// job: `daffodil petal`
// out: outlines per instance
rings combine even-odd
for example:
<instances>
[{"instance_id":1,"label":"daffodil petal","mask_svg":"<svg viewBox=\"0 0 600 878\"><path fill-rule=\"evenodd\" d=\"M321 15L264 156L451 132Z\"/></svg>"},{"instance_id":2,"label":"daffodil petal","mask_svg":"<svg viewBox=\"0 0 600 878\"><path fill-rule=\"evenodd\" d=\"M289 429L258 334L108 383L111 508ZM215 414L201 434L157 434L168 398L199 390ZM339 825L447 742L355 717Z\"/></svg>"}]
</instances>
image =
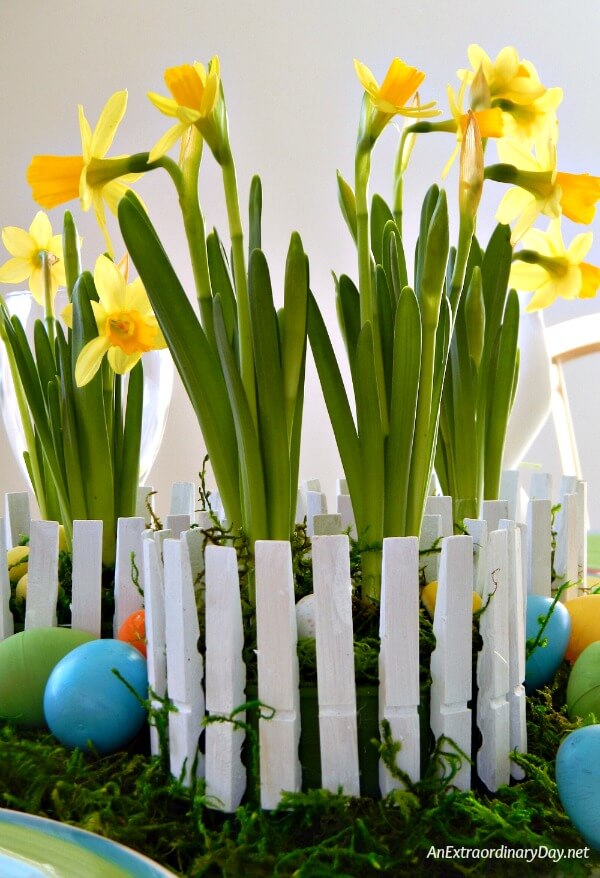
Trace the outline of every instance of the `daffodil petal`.
<instances>
[{"instance_id":1,"label":"daffodil petal","mask_svg":"<svg viewBox=\"0 0 600 878\"><path fill-rule=\"evenodd\" d=\"M498 139L497 144L498 155L501 162L514 165L522 170L537 171L541 170L540 164L527 148L521 142L509 137Z\"/></svg>"},{"instance_id":2,"label":"daffodil petal","mask_svg":"<svg viewBox=\"0 0 600 878\"><path fill-rule=\"evenodd\" d=\"M52 230L49 218L43 211L38 211L31 224L29 230L29 234L36 243L39 249L47 249L52 236Z\"/></svg>"},{"instance_id":3,"label":"daffodil petal","mask_svg":"<svg viewBox=\"0 0 600 878\"><path fill-rule=\"evenodd\" d=\"M126 290L126 310L137 310L143 317L152 312L152 308L148 296L140 278L136 278L132 283L127 285Z\"/></svg>"},{"instance_id":4,"label":"daffodil petal","mask_svg":"<svg viewBox=\"0 0 600 878\"><path fill-rule=\"evenodd\" d=\"M354 65L357 76L362 86L370 95L375 96L378 94L379 88L378 84L373 74L369 68L361 62L354 58Z\"/></svg>"},{"instance_id":5,"label":"daffodil petal","mask_svg":"<svg viewBox=\"0 0 600 878\"><path fill-rule=\"evenodd\" d=\"M553 304L558 296L550 283L546 288L538 290L533 296L526 308L526 311L530 313L547 307Z\"/></svg>"},{"instance_id":6,"label":"daffodil petal","mask_svg":"<svg viewBox=\"0 0 600 878\"><path fill-rule=\"evenodd\" d=\"M29 288L33 297L38 304L44 307L44 277L41 265L33 268L29 277Z\"/></svg>"},{"instance_id":7,"label":"daffodil petal","mask_svg":"<svg viewBox=\"0 0 600 878\"><path fill-rule=\"evenodd\" d=\"M101 113L93 133L91 143L91 155L98 158L104 157L112 143L117 129L126 111L128 95L127 90L122 90L112 95L108 100Z\"/></svg>"},{"instance_id":8,"label":"daffodil petal","mask_svg":"<svg viewBox=\"0 0 600 878\"><path fill-rule=\"evenodd\" d=\"M82 151L84 163L88 163L91 157L92 132L88 121L85 115L83 106L80 104L78 107L78 115L80 134L82 145Z\"/></svg>"},{"instance_id":9,"label":"daffodil petal","mask_svg":"<svg viewBox=\"0 0 600 878\"><path fill-rule=\"evenodd\" d=\"M576 236L573 239L567 251L569 260L573 263L580 263L588 253L592 245L593 239L593 232L587 232Z\"/></svg>"},{"instance_id":10,"label":"daffodil petal","mask_svg":"<svg viewBox=\"0 0 600 878\"><path fill-rule=\"evenodd\" d=\"M94 281L101 305L107 314L119 311L126 307L126 285L125 280L115 264L107 257L102 255L97 258L94 270Z\"/></svg>"},{"instance_id":11,"label":"daffodil petal","mask_svg":"<svg viewBox=\"0 0 600 878\"><path fill-rule=\"evenodd\" d=\"M77 386L82 387L91 381L97 372L101 364L103 357L109 348L109 343L106 336L99 336L87 343L81 351L77 360L75 371L75 379Z\"/></svg>"},{"instance_id":12,"label":"daffodil petal","mask_svg":"<svg viewBox=\"0 0 600 878\"><path fill-rule=\"evenodd\" d=\"M68 328L72 330L73 322L73 303L68 303L62 310L60 315L63 321Z\"/></svg>"},{"instance_id":13,"label":"daffodil petal","mask_svg":"<svg viewBox=\"0 0 600 878\"><path fill-rule=\"evenodd\" d=\"M26 259L22 257L13 257L3 264L0 268L0 283L19 283L28 278L32 269L32 265L30 259Z\"/></svg>"},{"instance_id":14,"label":"daffodil petal","mask_svg":"<svg viewBox=\"0 0 600 878\"><path fill-rule=\"evenodd\" d=\"M506 191L499 205L495 215L496 220L500 223L509 224L533 202L535 203L535 197L528 191L519 187L513 187Z\"/></svg>"},{"instance_id":15,"label":"daffodil petal","mask_svg":"<svg viewBox=\"0 0 600 878\"><path fill-rule=\"evenodd\" d=\"M23 229L11 226L3 227L2 234L2 241L7 251L13 256L30 260L36 249L35 243L30 235Z\"/></svg>"},{"instance_id":16,"label":"daffodil petal","mask_svg":"<svg viewBox=\"0 0 600 878\"><path fill-rule=\"evenodd\" d=\"M176 117L177 115L178 104L174 99L157 94L153 92L148 92L147 96L153 105L161 112L165 115L172 117Z\"/></svg>"},{"instance_id":17,"label":"daffodil petal","mask_svg":"<svg viewBox=\"0 0 600 878\"><path fill-rule=\"evenodd\" d=\"M97 326L99 335L104 333L107 316L106 311L100 302L92 300L90 302Z\"/></svg>"},{"instance_id":18,"label":"daffodil petal","mask_svg":"<svg viewBox=\"0 0 600 878\"><path fill-rule=\"evenodd\" d=\"M149 155L149 161L152 162L160 158L171 149L171 148L178 140L189 126L182 123L178 123L167 131L155 144L152 148Z\"/></svg>"},{"instance_id":19,"label":"daffodil petal","mask_svg":"<svg viewBox=\"0 0 600 878\"><path fill-rule=\"evenodd\" d=\"M103 200L100 192L94 191L92 194L92 204L97 222L102 232L105 242L107 251L112 257L114 254L114 250L107 226Z\"/></svg>"},{"instance_id":20,"label":"daffodil petal","mask_svg":"<svg viewBox=\"0 0 600 878\"><path fill-rule=\"evenodd\" d=\"M133 368L142 357L142 352L138 352L131 354L127 354L120 348L116 346L111 346L108 351L107 357L110 365L115 372L119 374L125 374Z\"/></svg>"},{"instance_id":21,"label":"daffodil petal","mask_svg":"<svg viewBox=\"0 0 600 878\"><path fill-rule=\"evenodd\" d=\"M511 243L513 246L521 240L525 233L529 230L536 220L540 213L540 206L534 197L524 210L514 226L511 236Z\"/></svg>"},{"instance_id":22,"label":"daffodil petal","mask_svg":"<svg viewBox=\"0 0 600 878\"><path fill-rule=\"evenodd\" d=\"M528 264L518 260L512 263L509 280L509 286L518 290L527 291L531 291L536 290L544 284L548 278L548 274L541 266L534 264Z\"/></svg>"}]
</instances>

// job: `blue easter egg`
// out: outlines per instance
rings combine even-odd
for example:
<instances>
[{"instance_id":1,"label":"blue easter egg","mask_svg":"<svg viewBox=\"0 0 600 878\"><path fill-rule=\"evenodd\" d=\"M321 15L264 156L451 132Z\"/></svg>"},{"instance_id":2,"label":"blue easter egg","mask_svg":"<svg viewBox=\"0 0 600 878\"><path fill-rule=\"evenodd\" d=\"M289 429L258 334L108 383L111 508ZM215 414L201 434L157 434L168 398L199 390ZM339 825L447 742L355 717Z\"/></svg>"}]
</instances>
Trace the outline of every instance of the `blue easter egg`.
<instances>
[{"instance_id":1,"label":"blue easter egg","mask_svg":"<svg viewBox=\"0 0 600 878\"><path fill-rule=\"evenodd\" d=\"M564 657L569 642L571 630L571 621L570 616L564 605L557 601L542 634L542 640L547 640L546 646L538 645L526 661L526 670L525 685L529 692L539 688L551 682ZM527 598L526 627L526 635L527 641L536 638L542 624L540 618L546 617L553 602L552 598L531 594Z\"/></svg>"},{"instance_id":2,"label":"blue easter egg","mask_svg":"<svg viewBox=\"0 0 600 878\"><path fill-rule=\"evenodd\" d=\"M573 824L590 847L600 851L600 725L591 725L574 730L561 744L557 753L555 770L559 796L565 810Z\"/></svg>"},{"instance_id":3,"label":"blue easter egg","mask_svg":"<svg viewBox=\"0 0 600 878\"><path fill-rule=\"evenodd\" d=\"M71 652L55 666L48 679L44 694L44 711L47 724L54 735L64 746L86 750L93 748L100 753L110 753L126 745L140 730L146 718L146 711L135 696L112 670L117 671L142 700L148 698L147 663L138 650L122 641L106 639L86 643Z\"/></svg>"}]
</instances>

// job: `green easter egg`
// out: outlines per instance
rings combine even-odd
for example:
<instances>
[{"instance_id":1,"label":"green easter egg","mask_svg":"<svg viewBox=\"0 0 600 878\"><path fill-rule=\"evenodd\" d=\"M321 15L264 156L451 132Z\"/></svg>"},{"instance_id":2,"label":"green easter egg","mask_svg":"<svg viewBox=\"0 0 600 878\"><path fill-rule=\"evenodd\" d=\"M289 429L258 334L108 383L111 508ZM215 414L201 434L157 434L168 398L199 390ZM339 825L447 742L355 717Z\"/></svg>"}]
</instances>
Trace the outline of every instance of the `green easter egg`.
<instances>
[{"instance_id":1,"label":"green easter egg","mask_svg":"<svg viewBox=\"0 0 600 878\"><path fill-rule=\"evenodd\" d=\"M83 643L96 639L87 632L65 628L53 628L29 629L11 636L0 642L0 719L8 720L18 726L25 728L45 727L43 700L46 683L55 665L72 650Z\"/></svg>"},{"instance_id":2,"label":"green easter egg","mask_svg":"<svg viewBox=\"0 0 600 878\"><path fill-rule=\"evenodd\" d=\"M600 640L586 647L575 662L570 675L567 687L567 705L569 716L573 719L577 717L586 718L591 712L595 715L596 721L600 721Z\"/></svg>"}]
</instances>

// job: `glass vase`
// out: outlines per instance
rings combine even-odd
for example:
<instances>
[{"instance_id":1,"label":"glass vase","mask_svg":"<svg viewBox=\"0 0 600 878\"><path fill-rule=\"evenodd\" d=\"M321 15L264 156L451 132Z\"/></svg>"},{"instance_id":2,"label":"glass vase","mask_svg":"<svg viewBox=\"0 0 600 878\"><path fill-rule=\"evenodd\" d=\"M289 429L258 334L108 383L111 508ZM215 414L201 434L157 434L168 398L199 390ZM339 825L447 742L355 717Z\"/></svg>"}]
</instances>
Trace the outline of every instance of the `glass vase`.
<instances>
[{"instance_id":1,"label":"glass vase","mask_svg":"<svg viewBox=\"0 0 600 878\"><path fill-rule=\"evenodd\" d=\"M158 453L164 432L172 393L174 368L169 350L153 350L144 355L143 361L144 373L144 389L139 484L144 484ZM23 456L26 447L20 415L4 344L0 342L0 403L3 422L12 452L26 481L30 484ZM43 309L33 298L29 291L17 291L5 294L4 299L10 314L18 317L32 349L34 324L37 319L44 319ZM55 310L58 318L67 301L66 291L60 289L55 300Z\"/></svg>"}]
</instances>

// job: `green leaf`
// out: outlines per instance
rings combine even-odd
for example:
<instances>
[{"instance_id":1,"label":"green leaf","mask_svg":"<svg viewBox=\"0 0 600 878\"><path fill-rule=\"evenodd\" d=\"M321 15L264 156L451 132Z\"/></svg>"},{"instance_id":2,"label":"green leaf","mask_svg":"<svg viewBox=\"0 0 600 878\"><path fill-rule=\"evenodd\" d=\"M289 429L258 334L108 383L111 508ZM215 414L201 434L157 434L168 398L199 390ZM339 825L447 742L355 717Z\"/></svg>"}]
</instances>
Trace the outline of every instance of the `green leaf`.
<instances>
[{"instance_id":1,"label":"green leaf","mask_svg":"<svg viewBox=\"0 0 600 878\"><path fill-rule=\"evenodd\" d=\"M228 396L231 402L235 433L239 450L240 474L242 488L243 520L246 533L252 546L255 540L268 537L268 525L264 474L259 441L235 357L228 343L220 300L218 295L214 301L215 334Z\"/></svg>"},{"instance_id":2,"label":"green leaf","mask_svg":"<svg viewBox=\"0 0 600 878\"><path fill-rule=\"evenodd\" d=\"M233 346L237 331L237 308L234 290L226 255L224 248L216 230L207 236L207 253L212 292L221 297L223 313L229 343Z\"/></svg>"},{"instance_id":3,"label":"green leaf","mask_svg":"<svg viewBox=\"0 0 600 878\"><path fill-rule=\"evenodd\" d=\"M382 266L378 265L376 269L376 290L378 314L378 320L380 328L381 345L386 396L386 404L389 411L390 404L393 364L394 315L395 309L395 300L392 304L392 295ZM359 381L363 379L359 374Z\"/></svg>"},{"instance_id":4,"label":"green leaf","mask_svg":"<svg viewBox=\"0 0 600 878\"><path fill-rule=\"evenodd\" d=\"M120 483L118 487L119 504L118 515L124 517L130 517L136 515L137 491L139 479L143 405L144 375L141 359L130 372L127 388L127 398L123 430L122 449L122 457L119 463Z\"/></svg>"},{"instance_id":5,"label":"green leaf","mask_svg":"<svg viewBox=\"0 0 600 878\"><path fill-rule=\"evenodd\" d=\"M57 345L60 374L63 444L66 479L69 491L70 509L73 520L84 520L88 518L85 496L83 475L80 461L78 435L75 413L75 404L72 373L71 368L71 354L61 325L57 323Z\"/></svg>"},{"instance_id":6,"label":"green leaf","mask_svg":"<svg viewBox=\"0 0 600 878\"><path fill-rule=\"evenodd\" d=\"M403 536L406 532L406 520L412 446L413 442L420 376L422 339L421 315L417 298L412 289L406 287L400 295L396 311L393 341L393 367L389 433L386 452L385 521L385 536Z\"/></svg>"},{"instance_id":7,"label":"green leaf","mask_svg":"<svg viewBox=\"0 0 600 878\"><path fill-rule=\"evenodd\" d=\"M252 179L250 187L249 204L249 248L248 259L254 249L261 249L261 227L262 205L262 184L259 176L255 175Z\"/></svg>"},{"instance_id":8,"label":"green leaf","mask_svg":"<svg viewBox=\"0 0 600 878\"><path fill-rule=\"evenodd\" d=\"M76 227L71 213L67 210L64 215L63 224L63 252L66 280L66 284L69 303L72 299L72 295L74 286L81 272L80 249L79 240Z\"/></svg>"},{"instance_id":9,"label":"green leaf","mask_svg":"<svg viewBox=\"0 0 600 878\"><path fill-rule=\"evenodd\" d=\"M356 204L354 192L338 170L337 174L338 192L338 199L342 213L355 244L357 240L357 229Z\"/></svg>"},{"instance_id":10,"label":"green leaf","mask_svg":"<svg viewBox=\"0 0 600 878\"><path fill-rule=\"evenodd\" d=\"M384 233L384 229L389 222L395 223L392 212L383 198L379 195L375 194L372 199L370 219L371 247L375 265L382 265L384 260L383 241Z\"/></svg>"},{"instance_id":11,"label":"green leaf","mask_svg":"<svg viewBox=\"0 0 600 878\"><path fill-rule=\"evenodd\" d=\"M507 427L515 380L515 371L518 358L519 301L517 293L512 289L508 295L503 323L499 332L496 345L496 353L492 361L496 363L493 373L493 389L489 397L486 427L485 473L484 487L485 499L497 499L500 483L502 460Z\"/></svg>"},{"instance_id":12,"label":"green leaf","mask_svg":"<svg viewBox=\"0 0 600 878\"><path fill-rule=\"evenodd\" d=\"M496 337L503 318L508 291L508 283L513 252L510 242L510 229L508 225L498 224L495 229L485 251L482 263L482 286L485 305L486 319L486 343L491 346Z\"/></svg>"},{"instance_id":13,"label":"green leaf","mask_svg":"<svg viewBox=\"0 0 600 878\"><path fill-rule=\"evenodd\" d=\"M277 317L273 302L269 271L265 256L260 250L253 250L249 265L249 299L257 393L259 433L265 484L269 538L286 540L290 537L289 529L291 494L287 418L286 413L288 400L284 392L284 373L281 361ZM290 414L290 433L293 416L293 410ZM293 328L286 322L286 339L288 328ZM295 389L291 401L295 404ZM301 263L305 265L302 253Z\"/></svg>"},{"instance_id":14,"label":"green leaf","mask_svg":"<svg viewBox=\"0 0 600 878\"><path fill-rule=\"evenodd\" d=\"M420 297L420 293L427 241L431 219L438 201L439 193L439 187L434 183L427 192L423 201L420 218L420 225L419 236L416 244L415 261L415 283L414 288L418 298Z\"/></svg>"},{"instance_id":15,"label":"green leaf","mask_svg":"<svg viewBox=\"0 0 600 878\"><path fill-rule=\"evenodd\" d=\"M362 463L359 441L350 406L335 354L324 322L314 296L309 292L308 323L308 335L326 405L336 441L352 501L357 528L361 529L363 518Z\"/></svg>"},{"instance_id":16,"label":"green leaf","mask_svg":"<svg viewBox=\"0 0 600 878\"><path fill-rule=\"evenodd\" d=\"M131 192L119 202L119 220L124 241L144 284L155 313L195 412L201 429L227 517L235 527L242 523L239 475L238 450L231 403L219 359L210 346L190 303L151 223L136 197ZM227 339L222 309L220 305L223 330Z\"/></svg>"},{"instance_id":17,"label":"green leaf","mask_svg":"<svg viewBox=\"0 0 600 878\"><path fill-rule=\"evenodd\" d=\"M100 368L93 379L84 386L73 388L80 459L82 470L85 475L84 489L88 514L92 519L103 519L103 563L110 563L114 560L115 544L114 473L112 457L112 442L107 429L102 378L102 372ZM97 326L90 301L96 293L92 277L87 271L79 277L73 291L72 365L74 376L77 359L84 346L98 335Z\"/></svg>"},{"instance_id":18,"label":"green leaf","mask_svg":"<svg viewBox=\"0 0 600 878\"><path fill-rule=\"evenodd\" d=\"M383 265L390 288L394 296L394 302L397 302L401 292L408 283L408 279L403 245L401 235L395 222L388 222L385 227L383 233Z\"/></svg>"},{"instance_id":19,"label":"green leaf","mask_svg":"<svg viewBox=\"0 0 600 878\"><path fill-rule=\"evenodd\" d=\"M281 353L283 376L283 388L288 441L291 439L292 427L296 410L296 399L299 389L300 377L304 370L304 361L306 349L308 300L308 267L300 236L294 232L291 237L286 263L284 290L283 331L281 342Z\"/></svg>"},{"instance_id":20,"label":"green leaf","mask_svg":"<svg viewBox=\"0 0 600 878\"><path fill-rule=\"evenodd\" d=\"M36 320L34 326L34 339L35 359L40 380L40 384L47 402L47 392L48 386L54 379L56 375L56 365L53 352L44 323L40 320Z\"/></svg>"},{"instance_id":21,"label":"green leaf","mask_svg":"<svg viewBox=\"0 0 600 878\"><path fill-rule=\"evenodd\" d=\"M354 387L356 379L356 349L361 326L360 307L360 294L353 281L346 275L342 275L336 283L336 308L339 323L346 349Z\"/></svg>"}]
</instances>

